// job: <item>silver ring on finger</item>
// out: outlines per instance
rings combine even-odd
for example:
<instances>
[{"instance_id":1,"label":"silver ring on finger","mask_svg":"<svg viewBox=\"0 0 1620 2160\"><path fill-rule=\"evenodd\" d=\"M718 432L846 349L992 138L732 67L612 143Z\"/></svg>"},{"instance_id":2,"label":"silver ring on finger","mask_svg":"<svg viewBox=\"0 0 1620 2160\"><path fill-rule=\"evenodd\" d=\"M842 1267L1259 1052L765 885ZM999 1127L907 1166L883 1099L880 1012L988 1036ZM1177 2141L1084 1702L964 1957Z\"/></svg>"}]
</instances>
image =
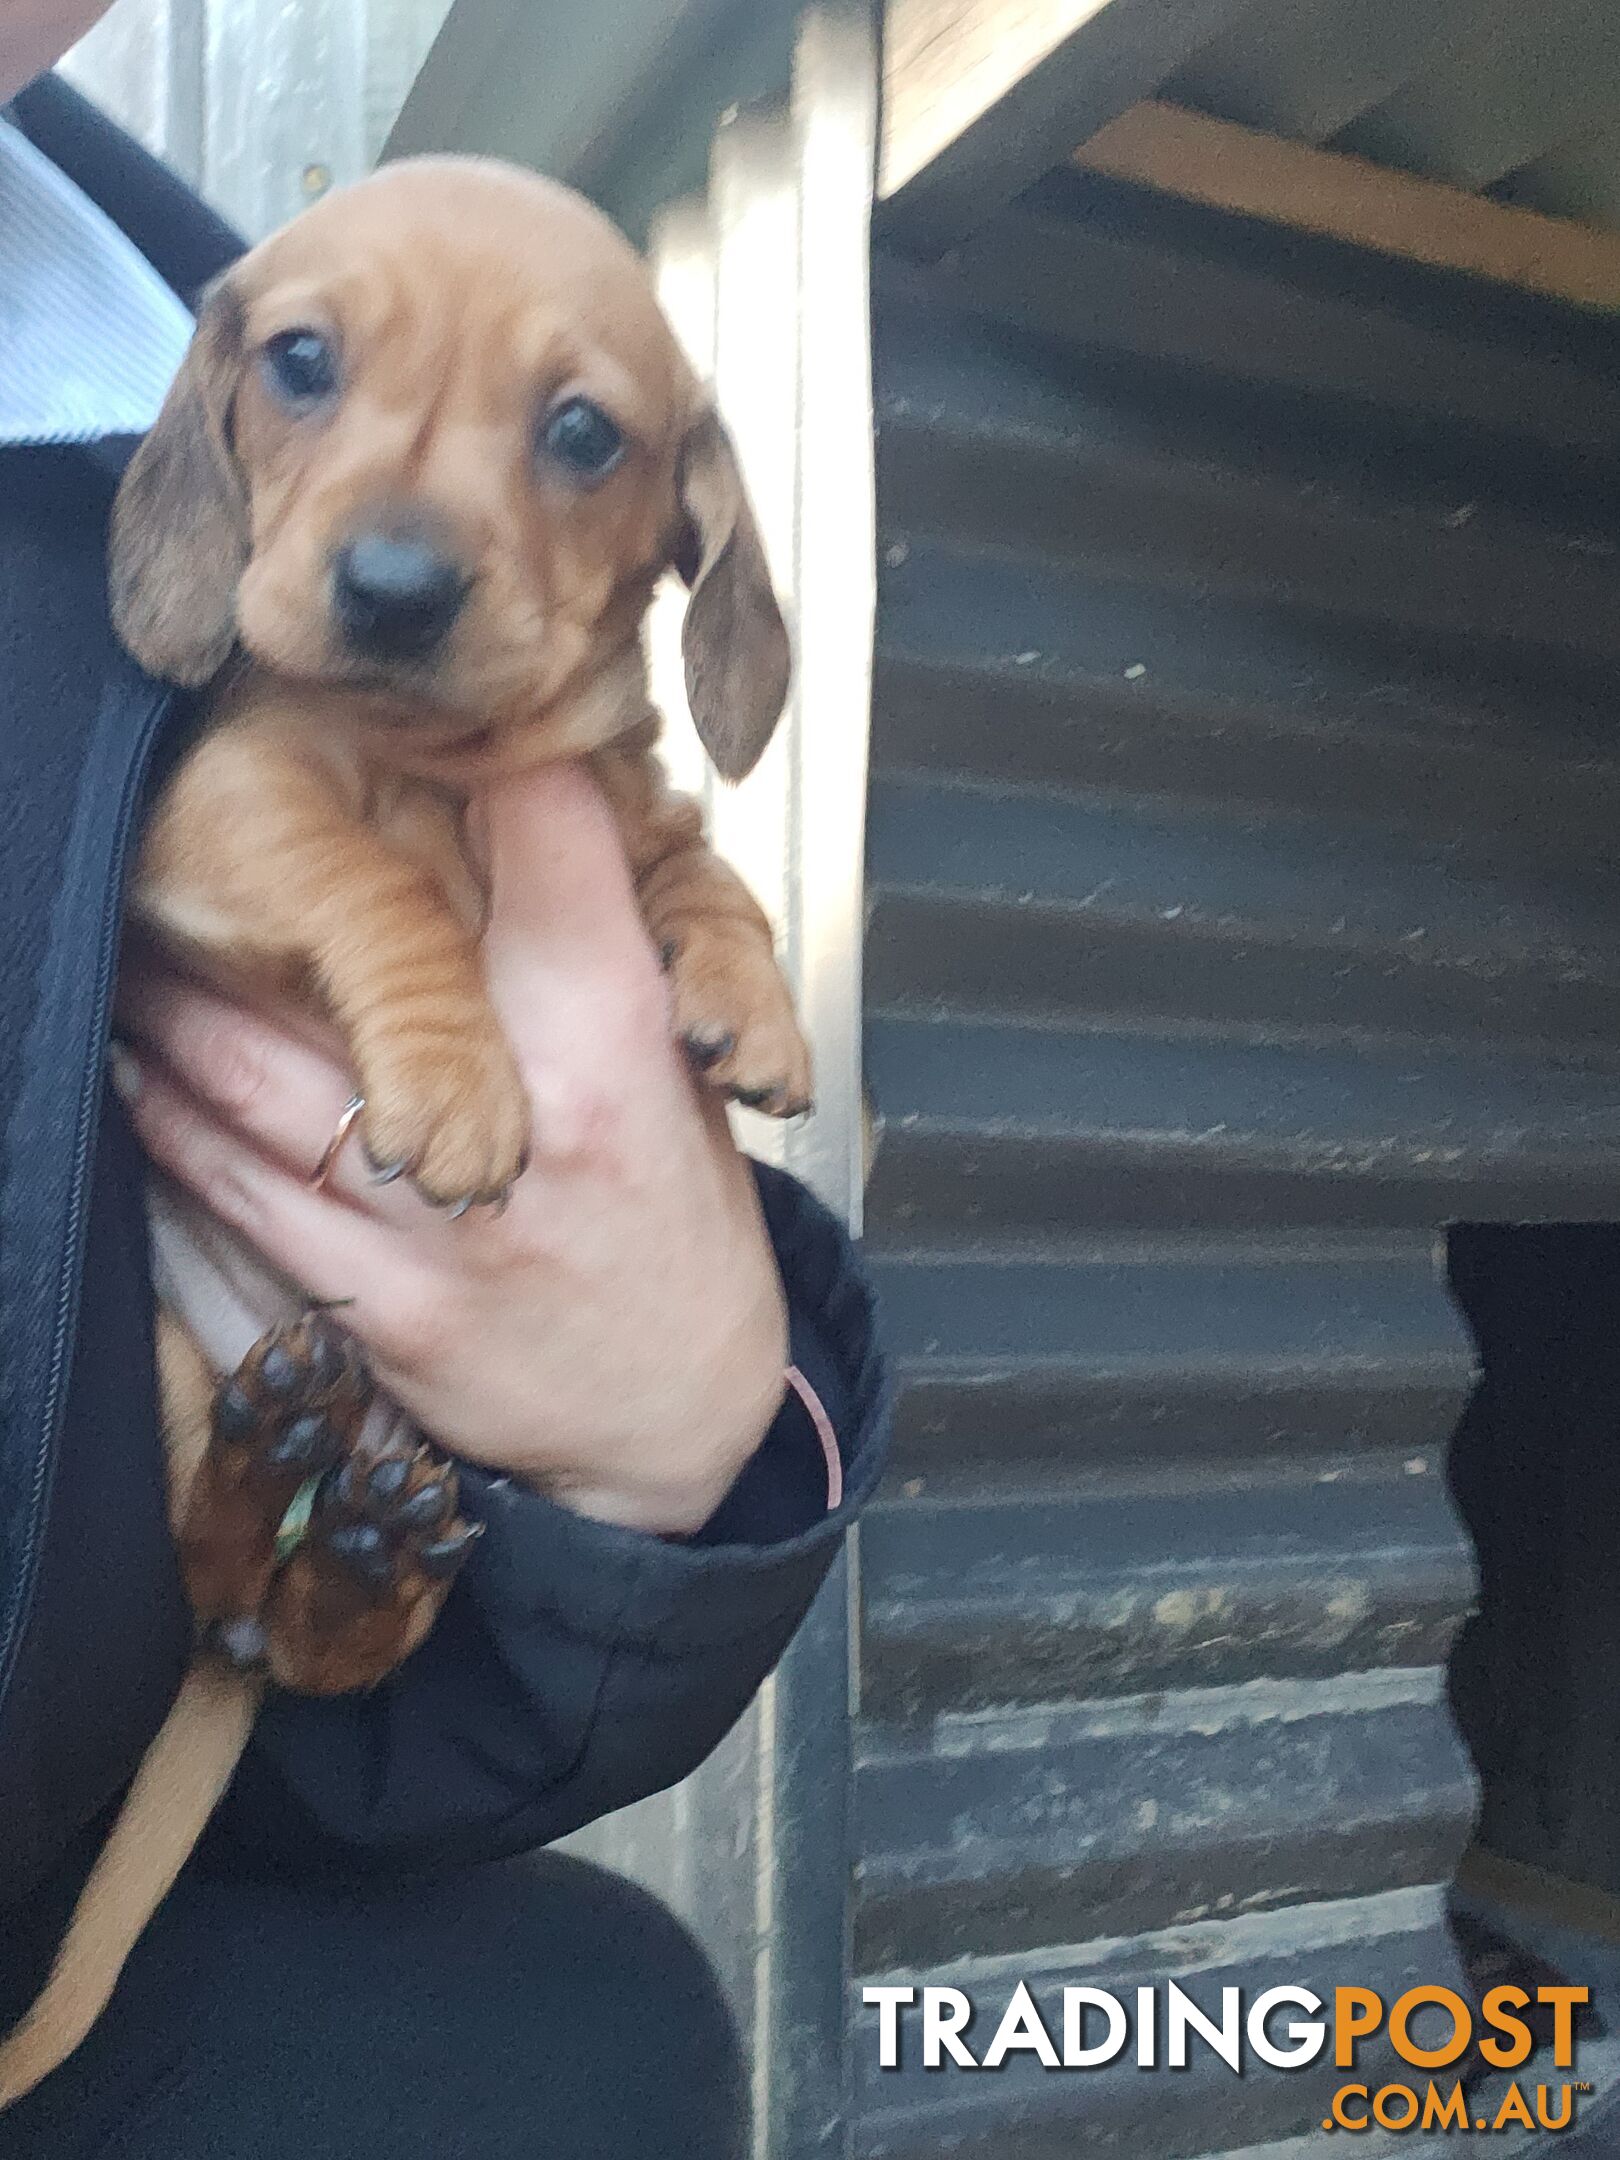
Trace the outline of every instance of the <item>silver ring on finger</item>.
<instances>
[{"instance_id":1,"label":"silver ring on finger","mask_svg":"<svg viewBox=\"0 0 1620 2160\"><path fill-rule=\"evenodd\" d=\"M319 1193L326 1189L348 1137L365 1110L366 1105L364 1095L356 1094L349 1098L340 1113L332 1134L308 1180L309 1189Z\"/></svg>"}]
</instances>

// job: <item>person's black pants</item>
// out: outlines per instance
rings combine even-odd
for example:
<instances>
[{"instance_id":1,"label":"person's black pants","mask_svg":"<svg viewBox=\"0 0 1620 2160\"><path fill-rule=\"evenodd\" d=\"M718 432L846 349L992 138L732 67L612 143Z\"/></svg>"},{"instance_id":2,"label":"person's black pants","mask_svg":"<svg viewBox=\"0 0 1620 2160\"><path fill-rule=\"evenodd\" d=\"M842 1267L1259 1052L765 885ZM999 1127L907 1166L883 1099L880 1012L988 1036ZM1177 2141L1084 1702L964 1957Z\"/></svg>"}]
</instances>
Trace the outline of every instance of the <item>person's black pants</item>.
<instances>
[{"instance_id":1,"label":"person's black pants","mask_svg":"<svg viewBox=\"0 0 1620 2160\"><path fill-rule=\"evenodd\" d=\"M0 2160L743 2160L747 2137L746 2089L734 2026L701 1950L661 1906L619 1879L558 1855L545 1855L368 1893L184 1878L133 1955L112 2007L77 2057L0 2120Z\"/></svg>"}]
</instances>

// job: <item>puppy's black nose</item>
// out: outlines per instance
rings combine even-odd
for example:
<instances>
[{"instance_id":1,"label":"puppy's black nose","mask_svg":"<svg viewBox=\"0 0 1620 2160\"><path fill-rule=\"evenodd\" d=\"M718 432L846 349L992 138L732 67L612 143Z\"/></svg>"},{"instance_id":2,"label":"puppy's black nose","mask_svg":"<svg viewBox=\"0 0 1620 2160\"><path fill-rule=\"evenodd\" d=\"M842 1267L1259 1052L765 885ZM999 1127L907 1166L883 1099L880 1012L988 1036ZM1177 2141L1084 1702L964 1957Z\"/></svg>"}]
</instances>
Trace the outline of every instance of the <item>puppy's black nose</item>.
<instances>
[{"instance_id":1,"label":"puppy's black nose","mask_svg":"<svg viewBox=\"0 0 1620 2160\"><path fill-rule=\"evenodd\" d=\"M411 535L379 532L362 533L339 550L333 569L334 608L346 641L358 651L382 659L422 659L430 656L446 637L462 607L470 582L462 566L431 541Z\"/></svg>"}]
</instances>

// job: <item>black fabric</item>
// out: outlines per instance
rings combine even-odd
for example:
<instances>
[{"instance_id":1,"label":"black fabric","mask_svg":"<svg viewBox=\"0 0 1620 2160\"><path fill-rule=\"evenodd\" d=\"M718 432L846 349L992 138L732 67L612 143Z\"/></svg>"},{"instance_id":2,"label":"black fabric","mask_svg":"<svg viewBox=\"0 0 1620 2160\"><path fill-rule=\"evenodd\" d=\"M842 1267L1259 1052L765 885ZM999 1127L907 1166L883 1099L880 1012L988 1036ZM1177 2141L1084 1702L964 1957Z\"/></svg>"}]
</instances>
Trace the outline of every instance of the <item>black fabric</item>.
<instances>
[{"instance_id":1,"label":"black fabric","mask_svg":"<svg viewBox=\"0 0 1620 2160\"><path fill-rule=\"evenodd\" d=\"M556 1855L476 1869L428 1888L352 1890L185 1879L135 1953L109 2012L78 2057L0 2122L0 2160L556 2160L742 2160L748 2146L746 2083L735 2030L703 1954L658 1904L621 1881Z\"/></svg>"},{"instance_id":2,"label":"black fabric","mask_svg":"<svg viewBox=\"0 0 1620 2160\"><path fill-rule=\"evenodd\" d=\"M116 651L106 620L102 565L106 508L128 445L0 453L0 1397L0 2023L30 1997L107 1810L162 1718L183 1659L186 1627L162 1516L139 1159L102 1074L120 887L150 788L187 741L192 716ZM362 1700L271 1704L208 1844L198 1883L294 1886L437 1873L534 1847L680 1776L711 1751L782 1651L881 1467L886 1402L868 1292L842 1230L791 1179L759 1173L790 1309L794 1355L821 1392L844 1446L846 1504L828 1517L819 1443L793 1398L705 1535L676 1543L612 1531L494 1479L468 1478L488 1529L427 1646L383 1688ZM69 93L45 83L18 101L19 117L95 193L182 292L220 267L223 227ZM300 1969L327 1955L314 1938L300 1944Z\"/></svg>"},{"instance_id":3,"label":"black fabric","mask_svg":"<svg viewBox=\"0 0 1620 2160\"><path fill-rule=\"evenodd\" d=\"M178 178L126 134L109 124L95 108L59 76L45 75L18 94L9 110L14 124L112 219L182 299L193 305L201 289L241 254L241 238Z\"/></svg>"},{"instance_id":4,"label":"black fabric","mask_svg":"<svg viewBox=\"0 0 1620 2160\"><path fill-rule=\"evenodd\" d=\"M0 455L0 967L0 1902L28 1891L57 1857L65 1838L115 1793L174 1687L186 1634L162 1518L162 1467L151 1391L150 1308L135 1149L119 1113L104 1101L96 1070L114 952L120 876L142 765L167 703L117 652L106 624L99 541L117 461L55 450Z\"/></svg>"},{"instance_id":5,"label":"black fabric","mask_svg":"<svg viewBox=\"0 0 1620 2160\"><path fill-rule=\"evenodd\" d=\"M1481 1775L1483 1794L1477 1834L1494 1852L1620 1894L1620 1703L1612 1682L1620 1656L1620 1596L1613 1559L1613 1529L1620 1507L1620 1227L1613 1223L1457 1224L1450 1238L1450 1282L1475 1337L1481 1368L1479 1384L1458 1428L1449 1459L1452 1488L1478 1558L1481 1594L1452 1654L1451 1703Z\"/></svg>"}]
</instances>

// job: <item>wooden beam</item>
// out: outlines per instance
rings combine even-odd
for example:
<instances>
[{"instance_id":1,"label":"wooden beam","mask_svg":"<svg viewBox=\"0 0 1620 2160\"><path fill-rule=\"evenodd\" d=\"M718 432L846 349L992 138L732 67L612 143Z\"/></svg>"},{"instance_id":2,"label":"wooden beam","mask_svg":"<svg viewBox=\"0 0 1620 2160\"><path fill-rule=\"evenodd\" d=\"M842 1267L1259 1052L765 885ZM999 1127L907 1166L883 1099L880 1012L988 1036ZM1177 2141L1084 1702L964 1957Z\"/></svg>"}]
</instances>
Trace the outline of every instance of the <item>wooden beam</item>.
<instances>
[{"instance_id":1,"label":"wooden beam","mask_svg":"<svg viewBox=\"0 0 1620 2160\"><path fill-rule=\"evenodd\" d=\"M388 157L451 149L510 157L578 184L622 134L651 91L667 86L694 46L717 37L743 0L596 0L582 9L575 0L454 0L384 148Z\"/></svg>"},{"instance_id":2,"label":"wooden beam","mask_svg":"<svg viewBox=\"0 0 1620 2160\"><path fill-rule=\"evenodd\" d=\"M1073 155L1075 164L1228 210L1593 308L1620 309L1620 235L1492 201L1342 154L1312 149L1151 100L1137 105L1087 140Z\"/></svg>"},{"instance_id":3,"label":"wooden beam","mask_svg":"<svg viewBox=\"0 0 1620 2160\"><path fill-rule=\"evenodd\" d=\"M920 252L938 252L989 217L1042 173L1063 161L1071 147L1152 91L1237 12L1242 0L887 0L884 27L884 106L878 177L886 229Z\"/></svg>"}]
</instances>

